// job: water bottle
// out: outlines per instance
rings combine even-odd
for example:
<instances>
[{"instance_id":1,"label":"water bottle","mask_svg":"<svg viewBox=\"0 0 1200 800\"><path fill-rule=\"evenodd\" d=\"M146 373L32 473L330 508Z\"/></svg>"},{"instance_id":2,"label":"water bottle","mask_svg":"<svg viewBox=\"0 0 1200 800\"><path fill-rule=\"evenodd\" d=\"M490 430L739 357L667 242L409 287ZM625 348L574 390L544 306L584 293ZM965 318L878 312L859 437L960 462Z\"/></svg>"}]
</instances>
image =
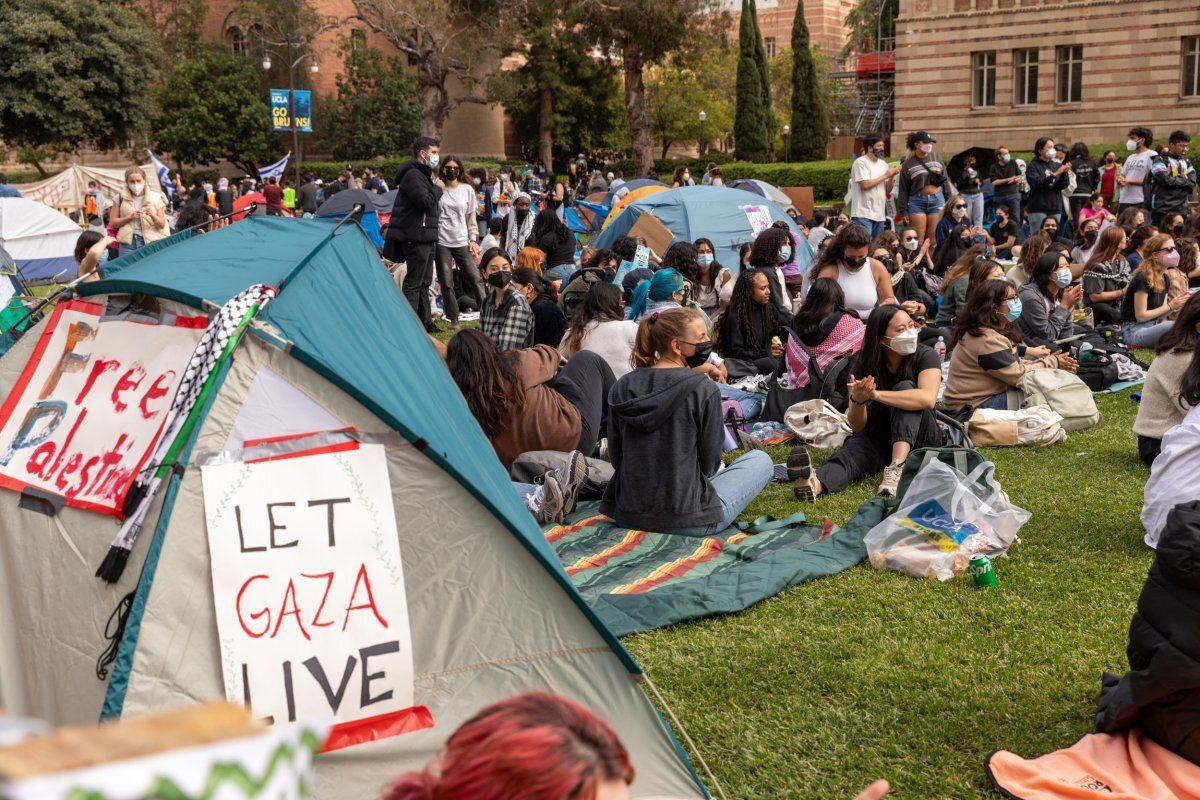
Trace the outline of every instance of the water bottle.
<instances>
[{"instance_id":1,"label":"water bottle","mask_svg":"<svg viewBox=\"0 0 1200 800\"><path fill-rule=\"evenodd\" d=\"M943 337L940 336L934 346L934 350L938 355L940 359L944 360L947 353L947 348Z\"/></svg>"}]
</instances>

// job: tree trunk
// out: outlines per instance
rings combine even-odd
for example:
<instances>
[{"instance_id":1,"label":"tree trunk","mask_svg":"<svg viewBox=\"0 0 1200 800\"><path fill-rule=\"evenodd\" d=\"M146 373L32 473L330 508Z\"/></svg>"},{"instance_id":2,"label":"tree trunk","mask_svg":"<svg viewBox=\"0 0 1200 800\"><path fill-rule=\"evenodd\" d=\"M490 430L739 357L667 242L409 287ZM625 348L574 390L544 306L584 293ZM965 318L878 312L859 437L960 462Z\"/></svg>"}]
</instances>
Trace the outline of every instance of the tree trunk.
<instances>
[{"instance_id":1,"label":"tree trunk","mask_svg":"<svg viewBox=\"0 0 1200 800\"><path fill-rule=\"evenodd\" d=\"M661 145L660 158L665 160L668 156L669 149L673 141L665 138L664 138Z\"/></svg>"},{"instance_id":2,"label":"tree trunk","mask_svg":"<svg viewBox=\"0 0 1200 800\"><path fill-rule=\"evenodd\" d=\"M552 134L552 120L554 101L552 89L543 82L540 92L540 101L538 117L538 158L545 166L548 173L553 173L552 152L553 139Z\"/></svg>"},{"instance_id":3,"label":"tree trunk","mask_svg":"<svg viewBox=\"0 0 1200 800\"><path fill-rule=\"evenodd\" d=\"M626 51L623 55L624 95L627 117L627 124L637 176L645 176L653 167L653 161L643 73L644 63L639 56Z\"/></svg>"},{"instance_id":4,"label":"tree trunk","mask_svg":"<svg viewBox=\"0 0 1200 800\"><path fill-rule=\"evenodd\" d=\"M427 64L418 67L417 97L420 109L420 134L441 141L444 125L452 107L446 86L446 72L437 68L435 64ZM435 54L428 58L436 58Z\"/></svg>"}]
</instances>

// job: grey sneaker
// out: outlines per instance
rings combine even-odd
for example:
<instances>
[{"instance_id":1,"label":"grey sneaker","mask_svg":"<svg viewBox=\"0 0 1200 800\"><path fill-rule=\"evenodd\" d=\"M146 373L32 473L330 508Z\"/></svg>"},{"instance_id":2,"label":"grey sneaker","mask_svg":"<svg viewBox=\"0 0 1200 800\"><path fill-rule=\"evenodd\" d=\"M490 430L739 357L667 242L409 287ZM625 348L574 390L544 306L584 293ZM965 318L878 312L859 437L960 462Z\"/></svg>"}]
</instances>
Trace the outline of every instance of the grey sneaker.
<instances>
[{"instance_id":1,"label":"grey sneaker","mask_svg":"<svg viewBox=\"0 0 1200 800\"><path fill-rule=\"evenodd\" d=\"M552 471L562 491L563 499L563 515L570 515L575 509L578 494L588 474L588 468L586 460L582 453L577 450L570 453L567 464Z\"/></svg>"},{"instance_id":2,"label":"grey sneaker","mask_svg":"<svg viewBox=\"0 0 1200 800\"><path fill-rule=\"evenodd\" d=\"M799 444L794 446L787 459L787 476L793 483L793 494L798 501L810 503L814 502L817 496L815 475L811 465L811 457L806 445Z\"/></svg>"},{"instance_id":3,"label":"grey sneaker","mask_svg":"<svg viewBox=\"0 0 1200 800\"><path fill-rule=\"evenodd\" d=\"M883 473L883 478L878 488L878 495L884 497L896 497L898 486L903 471L904 463L897 464L891 464L885 467Z\"/></svg>"},{"instance_id":4,"label":"grey sneaker","mask_svg":"<svg viewBox=\"0 0 1200 800\"><path fill-rule=\"evenodd\" d=\"M532 516L539 524L558 523L563 522L563 492L556 475L552 472L546 474L542 484L538 486L534 493L526 498L525 503Z\"/></svg>"}]
</instances>

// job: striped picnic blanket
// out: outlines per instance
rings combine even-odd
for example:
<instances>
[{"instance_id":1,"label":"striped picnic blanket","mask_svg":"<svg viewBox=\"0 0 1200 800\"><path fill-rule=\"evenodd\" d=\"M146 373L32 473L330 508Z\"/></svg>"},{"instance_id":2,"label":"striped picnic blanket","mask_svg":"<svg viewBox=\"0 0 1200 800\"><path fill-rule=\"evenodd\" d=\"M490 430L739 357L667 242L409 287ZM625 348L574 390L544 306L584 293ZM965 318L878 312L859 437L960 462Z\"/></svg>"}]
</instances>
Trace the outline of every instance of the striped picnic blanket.
<instances>
[{"instance_id":1,"label":"striped picnic blanket","mask_svg":"<svg viewBox=\"0 0 1200 800\"><path fill-rule=\"evenodd\" d=\"M562 525L547 526L543 531L577 590L615 635L622 636L712 615L740 611L791 586L846 570L867 556L862 541L868 530L887 516L882 499L867 500L849 523L840 528L828 520L810 525L801 513L783 520L762 519L739 523L716 536L697 538L620 528L608 517L597 513L597 503L582 504Z\"/></svg>"}]
</instances>

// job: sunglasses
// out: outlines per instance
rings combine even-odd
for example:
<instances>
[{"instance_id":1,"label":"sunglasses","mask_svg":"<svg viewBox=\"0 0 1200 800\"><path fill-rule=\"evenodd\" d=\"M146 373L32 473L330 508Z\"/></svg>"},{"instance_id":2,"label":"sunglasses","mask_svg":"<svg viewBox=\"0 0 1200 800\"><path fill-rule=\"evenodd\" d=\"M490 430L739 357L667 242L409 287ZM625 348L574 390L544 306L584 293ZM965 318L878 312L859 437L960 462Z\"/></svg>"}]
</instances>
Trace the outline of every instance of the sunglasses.
<instances>
[{"instance_id":1,"label":"sunglasses","mask_svg":"<svg viewBox=\"0 0 1200 800\"><path fill-rule=\"evenodd\" d=\"M1162 252L1167 253L1176 252L1177 248L1173 246L1169 247L1163 248L1155 252Z\"/></svg>"},{"instance_id":2,"label":"sunglasses","mask_svg":"<svg viewBox=\"0 0 1200 800\"><path fill-rule=\"evenodd\" d=\"M909 241L917 241L917 237L913 236L914 237L906 237L905 236L904 241L908 242Z\"/></svg>"}]
</instances>

